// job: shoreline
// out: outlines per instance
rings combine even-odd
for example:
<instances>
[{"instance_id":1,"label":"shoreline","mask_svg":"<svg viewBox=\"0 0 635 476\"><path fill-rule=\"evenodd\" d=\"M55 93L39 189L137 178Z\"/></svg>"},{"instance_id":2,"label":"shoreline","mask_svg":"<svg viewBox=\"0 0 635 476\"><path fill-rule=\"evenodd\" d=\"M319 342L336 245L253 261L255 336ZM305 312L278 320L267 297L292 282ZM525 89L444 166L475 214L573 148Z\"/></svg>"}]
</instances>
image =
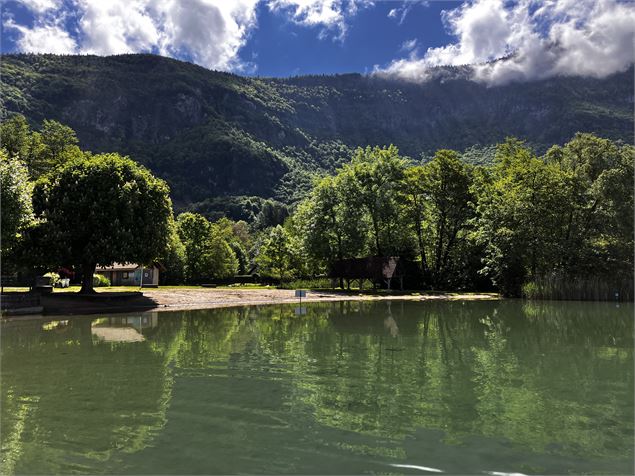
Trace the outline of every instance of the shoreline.
<instances>
[{"instance_id":1,"label":"shoreline","mask_svg":"<svg viewBox=\"0 0 635 476\"><path fill-rule=\"evenodd\" d=\"M2 319L21 319L63 315L81 315L105 313L152 312L162 312L211 309L255 305L298 304L300 300L296 298L294 290L274 289L187 289L179 290L159 289L144 290L142 294L131 295L128 299L117 299L117 296L108 296L108 292L99 293L96 297L85 297L72 293L57 293L43 298L44 312L36 314L3 314ZM405 293L385 294L326 291L307 291L306 297L301 299L302 303L349 301L418 301L501 300L500 294L492 293Z\"/></svg>"}]
</instances>

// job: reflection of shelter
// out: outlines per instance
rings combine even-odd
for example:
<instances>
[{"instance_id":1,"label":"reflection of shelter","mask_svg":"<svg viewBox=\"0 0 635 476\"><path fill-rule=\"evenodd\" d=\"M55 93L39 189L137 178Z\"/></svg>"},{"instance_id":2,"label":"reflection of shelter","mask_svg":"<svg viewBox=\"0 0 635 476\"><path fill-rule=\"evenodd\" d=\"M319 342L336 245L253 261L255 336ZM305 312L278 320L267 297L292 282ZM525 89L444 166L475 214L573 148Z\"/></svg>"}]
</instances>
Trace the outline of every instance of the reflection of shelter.
<instances>
[{"instance_id":1,"label":"reflection of shelter","mask_svg":"<svg viewBox=\"0 0 635 476\"><path fill-rule=\"evenodd\" d=\"M147 266L142 266L137 264L123 263L115 263L111 266L105 267L98 267L94 272L100 274L108 278L113 286L137 286L141 284L141 278L143 274L143 285L157 286L159 282L159 268L157 265Z\"/></svg>"},{"instance_id":2,"label":"reflection of shelter","mask_svg":"<svg viewBox=\"0 0 635 476\"><path fill-rule=\"evenodd\" d=\"M403 266L399 257L367 257L363 258L353 258L336 261L331 268L329 275L332 280L333 288L337 279L345 279L349 290L351 282L358 281L360 290L363 289L363 283L367 280L371 282L374 288L379 284L386 284L387 288L391 290L391 284L393 279L399 279L400 289L403 289L403 276L404 278Z\"/></svg>"},{"instance_id":3,"label":"reflection of shelter","mask_svg":"<svg viewBox=\"0 0 635 476\"><path fill-rule=\"evenodd\" d=\"M91 330L93 335L102 340L110 342L139 342L145 340L142 332L146 329L150 329L158 326L158 317L157 313L149 313L138 316L116 317L103 318L93 321L91 325Z\"/></svg>"}]
</instances>

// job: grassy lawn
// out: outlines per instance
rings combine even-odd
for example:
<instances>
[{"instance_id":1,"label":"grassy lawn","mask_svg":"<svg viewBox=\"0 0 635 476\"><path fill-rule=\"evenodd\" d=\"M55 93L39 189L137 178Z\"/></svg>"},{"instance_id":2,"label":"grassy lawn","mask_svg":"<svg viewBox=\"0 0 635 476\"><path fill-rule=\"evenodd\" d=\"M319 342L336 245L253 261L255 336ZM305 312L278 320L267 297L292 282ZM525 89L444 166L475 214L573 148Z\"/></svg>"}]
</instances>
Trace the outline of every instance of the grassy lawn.
<instances>
[{"instance_id":1,"label":"grassy lawn","mask_svg":"<svg viewBox=\"0 0 635 476\"><path fill-rule=\"evenodd\" d=\"M196 290L211 290L209 291L228 289L275 289L275 287L255 284L244 284L246 285L223 286L219 286L215 288L205 288L200 286L194 285L161 286L158 288L146 288L142 289L135 286L122 286L96 287L95 290L100 293L115 292L127 292L143 290L148 291L166 291L175 290L179 291ZM79 292L81 287L76 285L65 288L54 288L54 293L68 293ZM4 293L19 292L29 292L29 287L4 287Z\"/></svg>"}]
</instances>

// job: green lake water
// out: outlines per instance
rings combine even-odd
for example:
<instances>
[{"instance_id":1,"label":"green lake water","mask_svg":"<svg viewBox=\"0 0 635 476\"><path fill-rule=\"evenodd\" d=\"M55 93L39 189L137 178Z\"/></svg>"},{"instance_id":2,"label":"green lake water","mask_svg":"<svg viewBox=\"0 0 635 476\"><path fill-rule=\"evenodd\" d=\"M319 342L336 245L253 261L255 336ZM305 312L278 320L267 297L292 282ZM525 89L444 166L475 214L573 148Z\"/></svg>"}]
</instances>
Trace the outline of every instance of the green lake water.
<instances>
[{"instance_id":1,"label":"green lake water","mask_svg":"<svg viewBox=\"0 0 635 476\"><path fill-rule=\"evenodd\" d=\"M633 474L634 414L633 306L629 304L491 302L351 302L310 304L301 309L293 305L84 317L57 317L53 320L14 320L1 324L1 473L30 474L99 473L108 474L292 473L297 474L503 474Z\"/></svg>"}]
</instances>

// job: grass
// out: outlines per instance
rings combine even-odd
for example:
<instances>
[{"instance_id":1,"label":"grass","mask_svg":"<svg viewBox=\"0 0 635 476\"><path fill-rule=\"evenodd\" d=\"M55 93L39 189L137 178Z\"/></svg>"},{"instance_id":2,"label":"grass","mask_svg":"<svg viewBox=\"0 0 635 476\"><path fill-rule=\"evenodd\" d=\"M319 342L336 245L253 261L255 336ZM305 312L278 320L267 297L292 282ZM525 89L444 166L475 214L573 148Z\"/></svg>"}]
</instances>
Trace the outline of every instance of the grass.
<instances>
[{"instance_id":1,"label":"grass","mask_svg":"<svg viewBox=\"0 0 635 476\"><path fill-rule=\"evenodd\" d=\"M119 292L129 292L143 290L168 291L172 290L176 291L191 290L203 290L242 289L275 289L275 287L255 284L248 284L244 285L239 285L219 286L215 288L206 288L195 285L168 285L157 288L140 288L136 286L120 286L96 287L95 289L98 293ZM67 288L54 288L53 293L72 293L79 292L82 287L74 285ZM3 291L4 293L25 292L29 291L29 287L10 287L6 286Z\"/></svg>"}]
</instances>

